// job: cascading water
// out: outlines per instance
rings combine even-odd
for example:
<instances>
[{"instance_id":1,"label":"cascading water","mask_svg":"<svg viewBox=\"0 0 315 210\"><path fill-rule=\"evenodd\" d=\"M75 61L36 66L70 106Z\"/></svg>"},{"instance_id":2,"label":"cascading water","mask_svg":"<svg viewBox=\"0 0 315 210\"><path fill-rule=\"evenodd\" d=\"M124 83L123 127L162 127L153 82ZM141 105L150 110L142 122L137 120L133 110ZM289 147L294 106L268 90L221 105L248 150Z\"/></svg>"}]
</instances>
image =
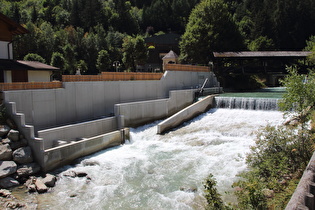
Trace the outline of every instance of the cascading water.
<instances>
[{"instance_id":1,"label":"cascading water","mask_svg":"<svg viewBox=\"0 0 315 210\"><path fill-rule=\"evenodd\" d=\"M260 110L278 110L278 100L280 99L274 98L258 98L238 97L215 97L216 108L220 108L239 109Z\"/></svg>"},{"instance_id":2,"label":"cascading water","mask_svg":"<svg viewBox=\"0 0 315 210\"><path fill-rule=\"evenodd\" d=\"M282 122L282 114L277 111L260 111L228 109L213 109L181 127L164 135L156 135L156 124L151 124L131 130L131 142L121 146L99 152L83 159L77 165L64 167L60 173L60 177L55 188L49 193L38 195L39 209L166 209L204 209L205 201L203 194L203 182L211 172L217 181L217 188L223 196L225 191L232 191L231 184L237 180L236 174L246 169L245 158L250 146L254 144L256 130L268 124L278 124ZM62 175L70 171L83 171L87 173L89 178L83 177L70 178ZM222 198L226 201L232 201L231 195L226 195Z\"/></svg>"}]
</instances>

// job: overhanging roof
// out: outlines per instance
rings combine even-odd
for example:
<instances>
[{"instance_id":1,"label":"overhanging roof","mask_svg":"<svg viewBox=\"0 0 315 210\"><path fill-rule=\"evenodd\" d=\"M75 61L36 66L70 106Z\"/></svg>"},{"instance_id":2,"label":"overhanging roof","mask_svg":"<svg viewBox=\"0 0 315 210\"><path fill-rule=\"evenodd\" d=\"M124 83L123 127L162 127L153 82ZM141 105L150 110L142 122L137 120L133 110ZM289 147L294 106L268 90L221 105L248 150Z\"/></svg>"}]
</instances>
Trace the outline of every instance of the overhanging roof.
<instances>
[{"instance_id":1,"label":"overhanging roof","mask_svg":"<svg viewBox=\"0 0 315 210\"><path fill-rule=\"evenodd\" d=\"M48 71L46 70L57 71L61 69L36 61L26 61L16 60L4 59L0 59L0 69L3 70L39 70L37 71L44 70Z\"/></svg>"},{"instance_id":2,"label":"overhanging roof","mask_svg":"<svg viewBox=\"0 0 315 210\"><path fill-rule=\"evenodd\" d=\"M18 35L28 33L30 32L25 28L19 24L9 18L1 13L0 14L0 21L4 22L8 27L11 34L14 35Z\"/></svg>"},{"instance_id":3,"label":"overhanging roof","mask_svg":"<svg viewBox=\"0 0 315 210\"><path fill-rule=\"evenodd\" d=\"M213 52L214 57L217 58L286 58L284 57L293 58L304 58L313 53L309 51L243 51L241 52Z\"/></svg>"}]
</instances>

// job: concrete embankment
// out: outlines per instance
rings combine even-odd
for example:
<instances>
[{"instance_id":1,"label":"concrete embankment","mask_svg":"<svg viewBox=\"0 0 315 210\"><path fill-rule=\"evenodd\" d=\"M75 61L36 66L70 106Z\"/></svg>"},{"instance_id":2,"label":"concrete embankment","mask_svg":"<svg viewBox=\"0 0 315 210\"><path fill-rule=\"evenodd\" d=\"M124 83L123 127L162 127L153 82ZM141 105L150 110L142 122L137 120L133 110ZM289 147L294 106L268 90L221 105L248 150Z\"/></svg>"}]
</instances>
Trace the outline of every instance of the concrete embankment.
<instances>
[{"instance_id":1,"label":"concrete embankment","mask_svg":"<svg viewBox=\"0 0 315 210\"><path fill-rule=\"evenodd\" d=\"M206 111L210 108L213 107L214 101L214 95L211 95L191 105L175 114L157 125L157 134L161 134L168 131L169 130L178 126L184 122L189 120L202 113Z\"/></svg>"},{"instance_id":2,"label":"concrete embankment","mask_svg":"<svg viewBox=\"0 0 315 210\"><path fill-rule=\"evenodd\" d=\"M210 80L205 88L216 93L221 90L213 72L188 72L166 71L160 81L108 81L86 82L64 82L64 88L41 90L3 91L4 100L12 117L27 140L34 154L36 160L45 172L68 163L75 159L115 145L120 145L129 135L129 130L124 127L132 127L168 117L191 104L194 99L194 93L202 85L206 78Z\"/></svg>"}]
</instances>

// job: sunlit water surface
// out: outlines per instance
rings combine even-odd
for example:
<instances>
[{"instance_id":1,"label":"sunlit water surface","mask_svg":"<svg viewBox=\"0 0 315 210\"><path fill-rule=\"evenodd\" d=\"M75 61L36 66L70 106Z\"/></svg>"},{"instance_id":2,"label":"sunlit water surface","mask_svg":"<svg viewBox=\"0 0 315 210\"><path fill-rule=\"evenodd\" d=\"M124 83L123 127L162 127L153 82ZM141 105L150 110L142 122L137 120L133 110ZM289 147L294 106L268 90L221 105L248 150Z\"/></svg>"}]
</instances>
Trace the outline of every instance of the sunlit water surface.
<instances>
[{"instance_id":1,"label":"sunlit water surface","mask_svg":"<svg viewBox=\"0 0 315 210\"><path fill-rule=\"evenodd\" d=\"M233 202L233 196L224 193L232 191L231 184L237 180L236 174L246 169L245 158L250 146L254 144L255 134L257 130L268 124L278 124L282 122L282 113L275 111L257 111L245 110L213 109L203 114L176 130L163 135L156 135L156 124L150 124L131 130L131 141L121 146L102 151L84 158L76 165L62 168L56 187L49 192L38 196L39 209L153 209L204 209L205 204L203 182L211 172L217 181L217 187L226 202ZM90 180L85 177L70 178L70 177L61 176L69 170L86 172ZM92 162L95 164L87 166L86 162Z\"/></svg>"}]
</instances>

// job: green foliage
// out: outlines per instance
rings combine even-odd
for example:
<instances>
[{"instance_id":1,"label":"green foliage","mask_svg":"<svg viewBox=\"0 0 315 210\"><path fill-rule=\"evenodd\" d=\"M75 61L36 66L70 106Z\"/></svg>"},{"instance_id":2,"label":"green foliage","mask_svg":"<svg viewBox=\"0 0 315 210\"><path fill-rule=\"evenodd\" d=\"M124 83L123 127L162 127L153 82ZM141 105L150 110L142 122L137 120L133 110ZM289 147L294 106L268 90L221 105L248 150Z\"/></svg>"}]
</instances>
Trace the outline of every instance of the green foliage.
<instances>
[{"instance_id":1,"label":"green foliage","mask_svg":"<svg viewBox=\"0 0 315 210\"><path fill-rule=\"evenodd\" d=\"M263 190L266 189L265 183L261 181L258 177L260 176L253 171L249 171L251 172L245 172L239 175L243 178L239 181L234 183L233 186L237 188L236 189L234 193L237 196L238 200L237 208L235 209L260 209L258 210L268 209L267 206L267 198L263 195Z\"/></svg>"},{"instance_id":2,"label":"green foliage","mask_svg":"<svg viewBox=\"0 0 315 210\"><path fill-rule=\"evenodd\" d=\"M181 60L190 63L197 63L208 64L210 57L210 53L213 51L235 51L243 49L243 41L240 32L239 32L235 23L232 18L232 16L229 12L227 5L221 0L204 0L194 8L191 14L184 34L180 43L181 55Z\"/></svg>"},{"instance_id":3,"label":"green foliage","mask_svg":"<svg viewBox=\"0 0 315 210\"><path fill-rule=\"evenodd\" d=\"M60 68L61 70L64 69L65 62L64 58L62 54L58 52L54 52L51 59L50 65ZM65 73L67 72L62 72Z\"/></svg>"},{"instance_id":4,"label":"green foliage","mask_svg":"<svg viewBox=\"0 0 315 210\"><path fill-rule=\"evenodd\" d=\"M265 36L261 36L251 42L250 43L248 46L249 50L254 51L265 51L267 50L274 49L274 45L273 40L268 38L268 37Z\"/></svg>"},{"instance_id":5,"label":"green foliage","mask_svg":"<svg viewBox=\"0 0 315 210\"><path fill-rule=\"evenodd\" d=\"M26 55L23 60L28 61L36 61L44 63L46 62L44 58L37 54L33 53L30 53Z\"/></svg>"},{"instance_id":6,"label":"green foliage","mask_svg":"<svg viewBox=\"0 0 315 210\"><path fill-rule=\"evenodd\" d=\"M111 62L109 54L107 50L101 50L98 54L97 62L96 66L99 71L99 72L108 70L112 62Z\"/></svg>"},{"instance_id":7,"label":"green foliage","mask_svg":"<svg viewBox=\"0 0 315 210\"><path fill-rule=\"evenodd\" d=\"M123 62L126 68L135 71L137 65L144 64L147 57L147 50L143 37L139 36L134 37L128 36L124 38L122 48L123 46L122 52L123 50Z\"/></svg>"},{"instance_id":8,"label":"green foliage","mask_svg":"<svg viewBox=\"0 0 315 210\"><path fill-rule=\"evenodd\" d=\"M216 185L216 181L212 174L210 174L206 180L204 184L205 192L205 197L207 201L207 209L212 209L221 210L226 209L226 205L225 207L223 200L222 202L221 195L217 192Z\"/></svg>"},{"instance_id":9,"label":"green foliage","mask_svg":"<svg viewBox=\"0 0 315 210\"><path fill-rule=\"evenodd\" d=\"M80 60L77 65L77 69L79 70L81 75L86 74L88 69L86 62L84 60Z\"/></svg>"},{"instance_id":10,"label":"green foliage","mask_svg":"<svg viewBox=\"0 0 315 210\"><path fill-rule=\"evenodd\" d=\"M309 40L306 41L306 47L303 49L307 51L312 51L312 54L308 57L308 61L312 64L315 65L315 36L311 36L309 39Z\"/></svg>"},{"instance_id":11,"label":"green foliage","mask_svg":"<svg viewBox=\"0 0 315 210\"><path fill-rule=\"evenodd\" d=\"M228 0L111 0L95 0L91 1L79 0L1 0L0 5L0 12L26 27L31 32L18 37L13 43L15 59L22 59L30 52L40 55L47 61L51 61L54 52L58 52L63 54L65 61L63 72L74 73L77 64L80 60L84 60L88 67L88 74L95 74L99 72L96 65L99 51L107 50L112 60L121 61L123 56L122 47L122 39L128 35L134 37L144 34L147 28L151 28L151 35L156 31L168 32L173 31L183 35L181 58L187 62L207 64L211 56L211 51L231 51L244 50L243 39L250 50L298 50L305 47L305 41L315 34L315 29L312 25L315 21L315 5L313 0L298 1L288 0L281 0L277 1L269 0L264 1L254 0L249 1L245 0L232 1Z\"/></svg>"},{"instance_id":12,"label":"green foliage","mask_svg":"<svg viewBox=\"0 0 315 210\"><path fill-rule=\"evenodd\" d=\"M247 157L247 161L249 166L257 169L260 176L265 178L272 177L280 178L289 173L294 172L306 166L310 158L312 153L312 149L313 141L310 134L310 131L302 128L302 125L295 128L284 126L268 126L260 132L257 138L255 146L251 147L251 153Z\"/></svg>"},{"instance_id":13,"label":"green foliage","mask_svg":"<svg viewBox=\"0 0 315 210\"><path fill-rule=\"evenodd\" d=\"M244 209L267 209L272 205L277 205L276 209L283 209L288 201L294 189L292 188L290 192L287 192L287 188L290 183L293 176L300 176L300 171L303 171L307 164L312 154L313 150L312 150L314 142L311 136L311 132L302 128L302 126L292 127L282 125L280 126L268 126L259 132L255 146L251 146L251 152L248 154L247 159L249 170L240 174L241 179L232 185L238 189L234 192L238 198L238 207ZM274 193L284 193L288 196L282 196L282 202L275 202L275 198L279 199L280 196L274 197Z\"/></svg>"},{"instance_id":14,"label":"green foliage","mask_svg":"<svg viewBox=\"0 0 315 210\"><path fill-rule=\"evenodd\" d=\"M315 73L311 70L308 75L302 75L298 73L296 68L291 67L287 69L289 70L289 75L284 78L281 82L286 88L286 94L284 94L283 98L279 104L280 109L286 113L286 114L290 114L295 116L304 123L310 119L310 113L306 110L314 109L315 101Z\"/></svg>"}]
</instances>

